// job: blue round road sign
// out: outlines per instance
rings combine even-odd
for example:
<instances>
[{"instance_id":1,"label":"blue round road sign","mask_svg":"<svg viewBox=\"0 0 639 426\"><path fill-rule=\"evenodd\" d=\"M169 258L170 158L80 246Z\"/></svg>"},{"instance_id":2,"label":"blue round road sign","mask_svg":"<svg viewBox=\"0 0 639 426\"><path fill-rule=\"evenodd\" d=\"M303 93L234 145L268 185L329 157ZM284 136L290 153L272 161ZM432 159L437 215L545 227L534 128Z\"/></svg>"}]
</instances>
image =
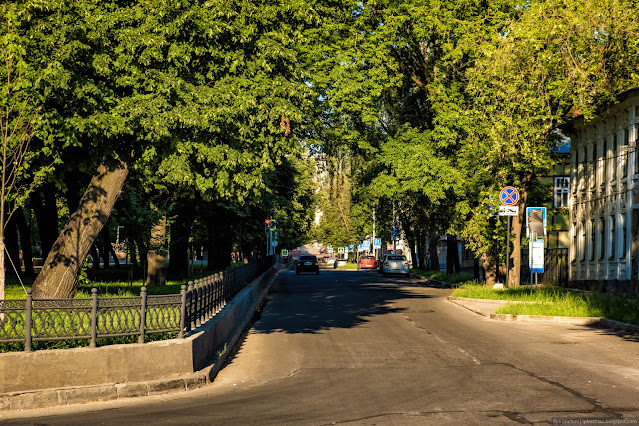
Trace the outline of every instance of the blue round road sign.
<instances>
[{"instance_id":1,"label":"blue round road sign","mask_svg":"<svg viewBox=\"0 0 639 426\"><path fill-rule=\"evenodd\" d=\"M500 192L499 198L502 204L509 206L516 205L519 201L519 193L515 187L508 186L503 188Z\"/></svg>"}]
</instances>

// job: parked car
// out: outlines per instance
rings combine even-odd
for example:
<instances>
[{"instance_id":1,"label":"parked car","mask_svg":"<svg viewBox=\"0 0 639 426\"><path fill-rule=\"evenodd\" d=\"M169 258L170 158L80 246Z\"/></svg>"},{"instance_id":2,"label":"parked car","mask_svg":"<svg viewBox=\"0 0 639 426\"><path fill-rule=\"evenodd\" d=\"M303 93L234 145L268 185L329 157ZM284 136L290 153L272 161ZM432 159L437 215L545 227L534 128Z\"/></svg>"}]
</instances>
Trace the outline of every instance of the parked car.
<instances>
[{"instance_id":1,"label":"parked car","mask_svg":"<svg viewBox=\"0 0 639 426\"><path fill-rule=\"evenodd\" d=\"M334 268L337 268L338 266L342 266L347 264L347 259L334 259Z\"/></svg>"},{"instance_id":2,"label":"parked car","mask_svg":"<svg viewBox=\"0 0 639 426\"><path fill-rule=\"evenodd\" d=\"M358 269L376 269L377 267L377 261L375 257L371 255L365 255L360 257L358 265Z\"/></svg>"},{"instance_id":3,"label":"parked car","mask_svg":"<svg viewBox=\"0 0 639 426\"><path fill-rule=\"evenodd\" d=\"M319 267L319 261L315 255L300 255L298 260L296 264L296 274L298 275L302 272L313 272L318 275L320 274Z\"/></svg>"},{"instance_id":4,"label":"parked car","mask_svg":"<svg viewBox=\"0 0 639 426\"><path fill-rule=\"evenodd\" d=\"M409 264L404 255L392 254L386 254L383 259L381 269L382 274L385 276L388 274L402 274L408 276L409 274Z\"/></svg>"}]
</instances>

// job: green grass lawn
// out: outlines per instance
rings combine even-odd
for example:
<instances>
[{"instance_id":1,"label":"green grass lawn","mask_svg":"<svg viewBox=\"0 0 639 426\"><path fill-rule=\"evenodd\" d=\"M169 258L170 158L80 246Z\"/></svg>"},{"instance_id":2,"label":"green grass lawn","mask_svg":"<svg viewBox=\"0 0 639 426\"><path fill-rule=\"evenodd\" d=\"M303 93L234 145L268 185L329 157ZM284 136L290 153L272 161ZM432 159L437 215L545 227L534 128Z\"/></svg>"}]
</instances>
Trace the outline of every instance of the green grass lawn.
<instances>
[{"instance_id":1,"label":"green grass lawn","mask_svg":"<svg viewBox=\"0 0 639 426\"><path fill-rule=\"evenodd\" d=\"M553 287L535 289L531 296L529 287L508 288L499 291L486 286L466 283L463 287L453 291L452 296L472 298L528 302L529 303L514 303L498 308L497 313L519 315L536 315L582 317L604 317L632 324L639 325L639 299L621 295L575 292Z\"/></svg>"},{"instance_id":2,"label":"green grass lawn","mask_svg":"<svg viewBox=\"0 0 639 426\"><path fill-rule=\"evenodd\" d=\"M91 289L95 287L98 291L100 297L108 296L117 297L124 297L139 296L142 286L146 285L142 279L127 281L121 279L122 277L112 271L106 271L104 275L88 275L94 279L78 285L74 298L87 298L91 296ZM147 287L147 294L152 295L177 294L181 292L181 285L186 284L190 281L206 277L214 274L216 272L206 271L195 271L189 278L181 280L171 281L167 281L165 285L161 286ZM26 299L26 294L25 289L31 288L35 277L27 277L23 278L24 289L16 277L12 277L7 280L5 291L5 297L7 300L12 299Z\"/></svg>"},{"instance_id":3,"label":"green grass lawn","mask_svg":"<svg viewBox=\"0 0 639 426\"><path fill-rule=\"evenodd\" d=\"M348 262L344 265L338 266L336 269L356 270L357 268L357 263L354 263Z\"/></svg>"}]
</instances>

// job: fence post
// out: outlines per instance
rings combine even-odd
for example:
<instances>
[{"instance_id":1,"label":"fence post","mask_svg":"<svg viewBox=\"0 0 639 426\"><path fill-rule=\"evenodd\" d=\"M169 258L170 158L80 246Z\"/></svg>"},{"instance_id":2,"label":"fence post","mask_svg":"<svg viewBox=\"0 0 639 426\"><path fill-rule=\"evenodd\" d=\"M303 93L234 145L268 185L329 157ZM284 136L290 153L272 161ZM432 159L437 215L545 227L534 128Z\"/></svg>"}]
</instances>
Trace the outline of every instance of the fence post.
<instances>
[{"instance_id":1,"label":"fence post","mask_svg":"<svg viewBox=\"0 0 639 426\"><path fill-rule=\"evenodd\" d=\"M195 327L194 320L194 283L193 281L189 281L188 286L188 292L190 296L189 322L189 330L191 330Z\"/></svg>"},{"instance_id":2,"label":"fence post","mask_svg":"<svg viewBox=\"0 0 639 426\"><path fill-rule=\"evenodd\" d=\"M182 284L181 289L181 303L180 316L179 329L178 338L184 338L185 319L186 311L186 296L187 286Z\"/></svg>"},{"instance_id":3,"label":"fence post","mask_svg":"<svg viewBox=\"0 0 639 426\"><path fill-rule=\"evenodd\" d=\"M146 307L147 297L146 290L148 289L144 285L141 289L141 293L140 322L140 330L139 343L143 344L145 339L145 333L146 311Z\"/></svg>"},{"instance_id":4,"label":"fence post","mask_svg":"<svg viewBox=\"0 0 639 426\"><path fill-rule=\"evenodd\" d=\"M194 290L195 300L195 312L194 319L196 328L201 325L201 309L202 303L201 280L195 280L195 286Z\"/></svg>"},{"instance_id":5,"label":"fence post","mask_svg":"<svg viewBox=\"0 0 639 426\"><path fill-rule=\"evenodd\" d=\"M27 288L26 303L25 334L25 352L32 352L32 290Z\"/></svg>"},{"instance_id":6,"label":"fence post","mask_svg":"<svg viewBox=\"0 0 639 426\"><path fill-rule=\"evenodd\" d=\"M91 323L91 334L90 347L94 349L97 345L97 316L98 296L98 292L97 288L92 288L91 293L92 300Z\"/></svg>"}]
</instances>

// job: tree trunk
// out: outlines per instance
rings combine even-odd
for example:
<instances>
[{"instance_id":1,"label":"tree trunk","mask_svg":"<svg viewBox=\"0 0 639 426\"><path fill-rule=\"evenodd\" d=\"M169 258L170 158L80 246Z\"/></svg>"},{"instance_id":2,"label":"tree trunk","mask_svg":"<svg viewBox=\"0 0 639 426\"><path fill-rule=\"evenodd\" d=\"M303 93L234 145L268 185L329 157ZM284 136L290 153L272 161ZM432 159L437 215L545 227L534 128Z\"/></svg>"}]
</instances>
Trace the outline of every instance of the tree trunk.
<instances>
[{"instance_id":1,"label":"tree trunk","mask_svg":"<svg viewBox=\"0 0 639 426\"><path fill-rule=\"evenodd\" d=\"M222 222L223 213L220 212L208 218L207 222L208 234L208 262L207 269L212 271L225 269L231 264L232 235L228 221Z\"/></svg>"},{"instance_id":2,"label":"tree trunk","mask_svg":"<svg viewBox=\"0 0 639 426\"><path fill-rule=\"evenodd\" d=\"M103 268L106 269L110 268L110 252L109 248L111 244L110 243L110 237L109 232L108 221L100 232L99 237L99 241L100 253L102 260L103 264Z\"/></svg>"},{"instance_id":3,"label":"tree trunk","mask_svg":"<svg viewBox=\"0 0 639 426\"><path fill-rule=\"evenodd\" d=\"M437 248L439 241L439 236L434 236L429 238L429 246L430 262L429 269L433 271L440 271L440 265L439 261Z\"/></svg>"},{"instance_id":4,"label":"tree trunk","mask_svg":"<svg viewBox=\"0 0 639 426\"><path fill-rule=\"evenodd\" d=\"M92 245L103 226L107 221L115 203L121 191L128 174L128 168L125 163L121 162L112 167L101 164L98 168L82 198L78 207L60 234L52 248L41 271L33 284L33 297L38 299L72 298L77 282L77 276Z\"/></svg>"},{"instance_id":5,"label":"tree trunk","mask_svg":"<svg viewBox=\"0 0 639 426\"><path fill-rule=\"evenodd\" d=\"M167 284L166 283L166 217L162 217L159 222L154 225L151 231L150 248L147 254L147 286L159 286Z\"/></svg>"},{"instance_id":6,"label":"tree trunk","mask_svg":"<svg viewBox=\"0 0 639 426\"><path fill-rule=\"evenodd\" d=\"M492 286L496 283L497 275L496 277L497 272L495 263L491 261L490 257L485 253L481 255L481 263L484 270L485 280L486 285Z\"/></svg>"},{"instance_id":7,"label":"tree trunk","mask_svg":"<svg viewBox=\"0 0 639 426\"><path fill-rule=\"evenodd\" d=\"M138 266L137 252L136 245L134 239L130 238L128 240L129 254L130 260L133 266L136 267Z\"/></svg>"},{"instance_id":8,"label":"tree trunk","mask_svg":"<svg viewBox=\"0 0 639 426\"><path fill-rule=\"evenodd\" d=\"M5 301L5 284L6 280L5 267L5 250L4 237L2 232L0 232L0 301ZM4 312L0 309L0 320L4 320Z\"/></svg>"},{"instance_id":9,"label":"tree trunk","mask_svg":"<svg viewBox=\"0 0 639 426\"><path fill-rule=\"evenodd\" d=\"M425 249L424 238L422 234L420 233L419 232L416 238L416 245L418 254L417 255L418 259L417 260L417 267L422 270L424 270Z\"/></svg>"},{"instance_id":10,"label":"tree trunk","mask_svg":"<svg viewBox=\"0 0 639 426\"><path fill-rule=\"evenodd\" d=\"M31 276L35 275L33 263L33 258L31 234L31 227L27 222L23 209L18 209L14 214L20 237L23 261L25 269L25 275Z\"/></svg>"},{"instance_id":11,"label":"tree trunk","mask_svg":"<svg viewBox=\"0 0 639 426\"><path fill-rule=\"evenodd\" d=\"M56 192L55 185L46 182L43 187L30 197L30 202L34 211L40 238L40 244L42 252L42 258L46 259L52 246L55 242L58 235L58 213L56 203Z\"/></svg>"},{"instance_id":12,"label":"tree trunk","mask_svg":"<svg viewBox=\"0 0 639 426\"><path fill-rule=\"evenodd\" d=\"M148 247L141 236L136 237L136 245L139 253L139 259L142 267L144 268L146 264L146 261L148 257Z\"/></svg>"},{"instance_id":13,"label":"tree trunk","mask_svg":"<svg viewBox=\"0 0 639 426\"><path fill-rule=\"evenodd\" d=\"M510 240L512 244L510 259L512 266L512 268L509 273L509 279L507 285L510 287L518 287L521 282L521 241L523 226L525 222L525 212L527 204L529 192L529 187L533 177L531 174L527 174L522 181L522 187L520 190L521 201L519 204L519 215L512 218L511 229L511 236Z\"/></svg>"},{"instance_id":14,"label":"tree trunk","mask_svg":"<svg viewBox=\"0 0 639 426\"><path fill-rule=\"evenodd\" d=\"M456 238L452 237L451 235L447 235L446 244L447 249L446 260L446 274L455 274L455 254L457 253L457 249Z\"/></svg>"},{"instance_id":15,"label":"tree trunk","mask_svg":"<svg viewBox=\"0 0 639 426\"><path fill-rule=\"evenodd\" d=\"M407 238L409 247L410 255L412 266L412 268L416 268L416 249L415 251L416 244L415 239L415 235L412 229L407 230Z\"/></svg>"},{"instance_id":16,"label":"tree trunk","mask_svg":"<svg viewBox=\"0 0 639 426\"><path fill-rule=\"evenodd\" d=\"M170 249L168 275L171 279L180 279L188 276L189 264L189 239L193 223L195 218L193 209L190 206L180 205L172 213L176 215L175 222L171 225L170 234Z\"/></svg>"},{"instance_id":17,"label":"tree trunk","mask_svg":"<svg viewBox=\"0 0 639 426\"><path fill-rule=\"evenodd\" d=\"M100 265L100 257L97 244L95 243L91 245L90 252L92 259L92 269L96 270L99 269Z\"/></svg>"}]
</instances>

